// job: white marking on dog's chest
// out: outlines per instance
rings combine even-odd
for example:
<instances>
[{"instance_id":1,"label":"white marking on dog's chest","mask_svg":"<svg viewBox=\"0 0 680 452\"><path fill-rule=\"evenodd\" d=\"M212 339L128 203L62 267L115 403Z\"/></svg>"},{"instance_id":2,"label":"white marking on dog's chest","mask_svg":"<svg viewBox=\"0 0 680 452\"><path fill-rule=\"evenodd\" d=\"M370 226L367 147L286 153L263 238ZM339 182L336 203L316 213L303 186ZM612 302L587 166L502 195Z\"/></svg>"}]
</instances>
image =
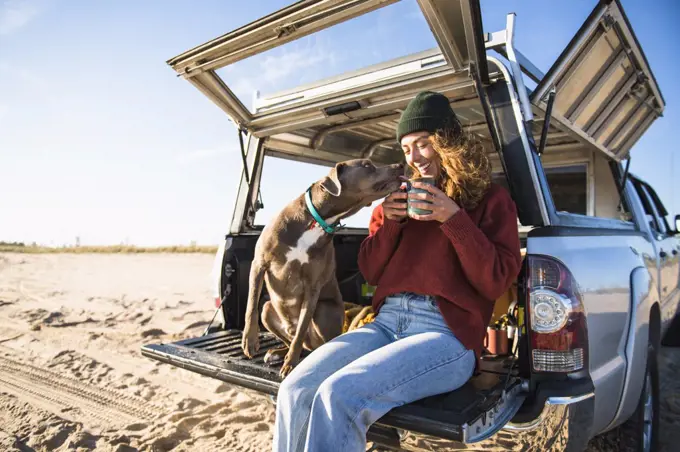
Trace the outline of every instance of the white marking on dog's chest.
<instances>
[{"instance_id":1,"label":"white marking on dog's chest","mask_svg":"<svg viewBox=\"0 0 680 452\"><path fill-rule=\"evenodd\" d=\"M314 228L307 230L301 235L296 244L295 247L291 248L286 254L286 258L289 263L294 260L298 260L302 264L309 263L309 250L325 233L321 227L315 227Z\"/></svg>"}]
</instances>

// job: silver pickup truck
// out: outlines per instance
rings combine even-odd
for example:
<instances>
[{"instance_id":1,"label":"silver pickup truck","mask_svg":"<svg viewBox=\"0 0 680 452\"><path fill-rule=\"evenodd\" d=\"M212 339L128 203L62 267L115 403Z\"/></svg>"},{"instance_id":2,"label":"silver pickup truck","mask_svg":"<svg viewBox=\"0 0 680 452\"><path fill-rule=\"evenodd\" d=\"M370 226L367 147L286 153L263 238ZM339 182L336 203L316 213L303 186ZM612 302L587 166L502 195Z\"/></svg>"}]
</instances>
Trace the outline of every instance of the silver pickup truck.
<instances>
[{"instance_id":1,"label":"silver pickup truck","mask_svg":"<svg viewBox=\"0 0 680 452\"><path fill-rule=\"evenodd\" d=\"M277 368L266 365L262 358L268 349L279 345L276 338L261 327L260 353L248 360L240 348L247 294L250 263L262 225L256 224L256 213L262 206L260 191L264 163L274 158L325 166L364 156L382 165L403 161L403 155L394 139L396 120L413 95L425 89L444 93L467 130L481 137L493 162L494 180L508 188L516 204L524 264L516 284L495 306L493 322L513 321L508 353L484 353L479 372L461 389L394 409L373 425L368 434L374 448L397 450L432 450L461 449L463 444L480 443L518 450L581 450L592 437L610 431L618 435L620 450L655 450L659 423L657 352L667 334L680 300L679 216L672 221L652 186L629 172L631 148L662 113L666 105L640 45L618 0L600 1L547 73L540 72L514 45L515 14L508 14L505 30L483 32L479 0L418 0L412 3L436 41L437 47L273 95L254 97L249 108L220 77L233 64L345 22L397 6L395 0L303 0L170 59L168 64L228 115L241 144L243 166L230 227L216 257L214 292L217 314L202 336L176 342L144 345L141 352L147 357L276 397L280 381ZM345 301L360 305L371 303L356 258L367 228L345 228L334 235L338 278Z\"/></svg>"}]
</instances>

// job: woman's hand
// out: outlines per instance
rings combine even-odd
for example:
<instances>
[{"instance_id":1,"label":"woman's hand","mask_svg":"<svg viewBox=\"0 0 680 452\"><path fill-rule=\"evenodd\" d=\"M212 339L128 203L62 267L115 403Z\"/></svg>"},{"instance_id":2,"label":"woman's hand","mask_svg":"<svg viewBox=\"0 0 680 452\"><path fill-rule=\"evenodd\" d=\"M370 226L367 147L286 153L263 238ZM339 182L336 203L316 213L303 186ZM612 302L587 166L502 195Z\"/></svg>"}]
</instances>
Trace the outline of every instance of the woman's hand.
<instances>
[{"instance_id":1,"label":"woman's hand","mask_svg":"<svg viewBox=\"0 0 680 452\"><path fill-rule=\"evenodd\" d=\"M424 189L428 193L412 193L408 195L412 207L432 211L432 213L423 215L415 214L409 214L410 217L417 220L428 221L435 220L444 223L460 210L460 207L440 189L431 185L418 182L413 182L412 186L415 188ZM431 204L422 201L424 200L431 202Z\"/></svg>"},{"instance_id":2,"label":"woman's hand","mask_svg":"<svg viewBox=\"0 0 680 452\"><path fill-rule=\"evenodd\" d=\"M407 218L407 193L402 191L396 191L387 196L383 202L383 214L388 219L396 221L402 221Z\"/></svg>"}]
</instances>

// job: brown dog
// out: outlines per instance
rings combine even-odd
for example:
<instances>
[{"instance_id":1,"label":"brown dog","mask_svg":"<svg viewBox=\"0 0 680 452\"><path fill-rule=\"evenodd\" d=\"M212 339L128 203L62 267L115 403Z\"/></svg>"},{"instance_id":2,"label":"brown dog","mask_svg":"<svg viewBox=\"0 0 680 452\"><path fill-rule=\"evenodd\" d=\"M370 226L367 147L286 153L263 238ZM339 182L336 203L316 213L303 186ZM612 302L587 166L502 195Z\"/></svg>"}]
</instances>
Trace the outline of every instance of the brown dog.
<instances>
[{"instance_id":1,"label":"brown dog","mask_svg":"<svg viewBox=\"0 0 680 452\"><path fill-rule=\"evenodd\" d=\"M303 194L286 206L263 230L257 242L250 272L249 291L242 345L245 355L251 358L259 349L257 308L264 280L271 299L263 306L262 321L265 327L285 343L287 347L269 350L265 357L265 362L272 363L284 358L280 374L285 377L298 362L303 347L311 351L342 333L344 314L344 305L335 274L336 268L332 236L314 218ZM377 167L367 158L338 163L326 177L313 184L308 190L313 208L327 225L333 225L399 188L404 169L402 164Z\"/></svg>"}]
</instances>

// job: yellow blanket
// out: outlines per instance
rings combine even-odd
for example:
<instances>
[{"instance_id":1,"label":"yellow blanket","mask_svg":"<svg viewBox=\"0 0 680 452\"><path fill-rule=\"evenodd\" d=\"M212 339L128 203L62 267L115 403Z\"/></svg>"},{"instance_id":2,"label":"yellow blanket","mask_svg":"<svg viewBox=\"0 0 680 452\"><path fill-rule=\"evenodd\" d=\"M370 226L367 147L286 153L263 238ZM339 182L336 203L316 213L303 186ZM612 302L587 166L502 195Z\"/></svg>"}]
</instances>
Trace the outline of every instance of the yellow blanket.
<instances>
[{"instance_id":1,"label":"yellow blanket","mask_svg":"<svg viewBox=\"0 0 680 452\"><path fill-rule=\"evenodd\" d=\"M356 329L374 320L375 316L371 306L363 306L352 303L344 302L345 310L345 315L343 327L343 333Z\"/></svg>"}]
</instances>

